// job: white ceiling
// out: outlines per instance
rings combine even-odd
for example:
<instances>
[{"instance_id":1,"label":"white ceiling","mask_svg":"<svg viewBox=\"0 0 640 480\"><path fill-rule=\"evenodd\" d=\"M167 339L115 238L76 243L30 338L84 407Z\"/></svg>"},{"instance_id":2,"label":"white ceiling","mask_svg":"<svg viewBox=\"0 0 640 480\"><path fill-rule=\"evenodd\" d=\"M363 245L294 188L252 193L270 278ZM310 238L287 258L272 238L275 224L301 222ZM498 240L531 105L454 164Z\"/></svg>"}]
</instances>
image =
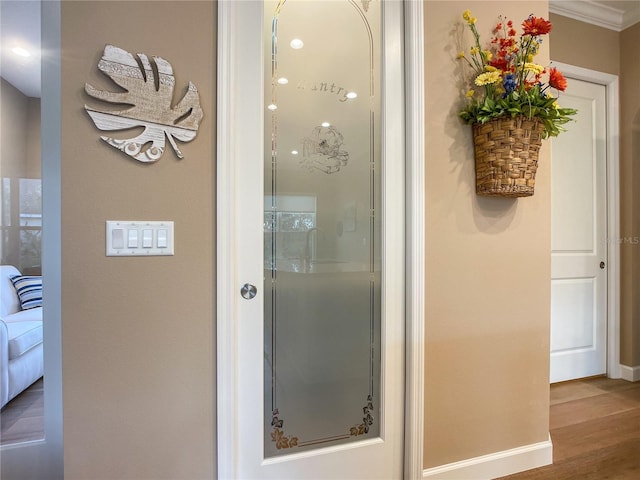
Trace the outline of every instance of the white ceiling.
<instances>
[{"instance_id":1,"label":"white ceiling","mask_svg":"<svg viewBox=\"0 0 640 480\"><path fill-rule=\"evenodd\" d=\"M20 90L28 97L40 97L40 65L41 61L40 52L41 41L40 34L40 2L32 0L0 0L0 75L6 80ZM33 53L30 57L20 57L11 51L16 47L22 47Z\"/></svg>"},{"instance_id":2,"label":"white ceiling","mask_svg":"<svg viewBox=\"0 0 640 480\"><path fill-rule=\"evenodd\" d=\"M0 42L1 46L0 65L0 75L29 97L40 97L40 0L0 0ZM640 0L597 1L591 0L550 0L549 7L551 12L618 31L622 30L640 21ZM18 45L35 52L32 56L27 58L17 56L11 50Z\"/></svg>"}]
</instances>

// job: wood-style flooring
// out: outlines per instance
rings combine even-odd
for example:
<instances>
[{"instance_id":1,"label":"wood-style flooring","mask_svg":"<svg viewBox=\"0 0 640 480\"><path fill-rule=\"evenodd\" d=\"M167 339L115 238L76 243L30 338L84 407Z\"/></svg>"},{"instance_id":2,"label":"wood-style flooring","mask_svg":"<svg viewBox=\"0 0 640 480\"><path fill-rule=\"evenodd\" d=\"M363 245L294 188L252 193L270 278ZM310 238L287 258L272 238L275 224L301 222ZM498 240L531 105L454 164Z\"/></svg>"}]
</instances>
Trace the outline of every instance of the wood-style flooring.
<instances>
[{"instance_id":1,"label":"wood-style flooring","mask_svg":"<svg viewBox=\"0 0 640 480\"><path fill-rule=\"evenodd\" d=\"M11 444L43 439L44 437L44 398L43 379L40 379L19 395L12 400L4 407L0 413L0 445Z\"/></svg>"},{"instance_id":2,"label":"wood-style flooring","mask_svg":"<svg viewBox=\"0 0 640 480\"><path fill-rule=\"evenodd\" d=\"M553 464L502 478L512 480L640 480L640 382L633 383L622 380L615 380L602 377L592 378L551 385L550 433L553 444Z\"/></svg>"},{"instance_id":3,"label":"wood-style flooring","mask_svg":"<svg viewBox=\"0 0 640 480\"><path fill-rule=\"evenodd\" d=\"M640 480L640 382L634 383L600 377L555 384L551 386L550 431L553 444L554 464L505 477L500 480ZM40 380L5 406L0 414L1 426L0 440L2 445L39 439L43 438L43 382Z\"/></svg>"}]
</instances>

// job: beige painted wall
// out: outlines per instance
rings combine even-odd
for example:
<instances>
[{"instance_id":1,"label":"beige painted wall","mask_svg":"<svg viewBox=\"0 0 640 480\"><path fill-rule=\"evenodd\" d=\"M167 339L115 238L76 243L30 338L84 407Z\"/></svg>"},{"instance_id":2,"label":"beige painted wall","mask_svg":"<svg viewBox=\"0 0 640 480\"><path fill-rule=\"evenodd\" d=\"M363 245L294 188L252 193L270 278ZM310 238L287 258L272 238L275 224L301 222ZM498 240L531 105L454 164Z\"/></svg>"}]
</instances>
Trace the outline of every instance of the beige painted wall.
<instances>
[{"instance_id":1,"label":"beige painted wall","mask_svg":"<svg viewBox=\"0 0 640 480\"><path fill-rule=\"evenodd\" d=\"M28 97L0 76L0 98L2 102L1 109L0 140L1 152L0 175L5 177L10 176L21 178L41 178L40 149L40 99Z\"/></svg>"},{"instance_id":2,"label":"beige painted wall","mask_svg":"<svg viewBox=\"0 0 640 480\"><path fill-rule=\"evenodd\" d=\"M478 27L483 41L489 41L490 31L499 14L505 15L518 25L531 13L548 17L548 2L497 2L468 1L429 1L425 3L426 157L426 296L425 423L424 468L432 467L547 440L549 405L550 218L549 146L547 141L542 149L534 197L520 199L482 198L475 195L473 151L470 127L461 123L457 117L465 88L458 82L461 64L454 59L458 50L454 25L461 22L461 13L468 7L478 18ZM538 62L548 63L548 42L544 42ZM470 46L471 34L464 26L465 44Z\"/></svg>"},{"instance_id":3,"label":"beige painted wall","mask_svg":"<svg viewBox=\"0 0 640 480\"><path fill-rule=\"evenodd\" d=\"M638 89L640 82L640 22L620 33L621 56L620 95L621 102L620 123L621 201L622 206L621 235L624 241L621 245L622 267L622 274L621 363L628 366L640 366L640 298L637 293L640 282L640 190L640 120L640 93Z\"/></svg>"},{"instance_id":4,"label":"beige painted wall","mask_svg":"<svg viewBox=\"0 0 640 480\"><path fill-rule=\"evenodd\" d=\"M8 178L12 185L9 191L11 208L15 206L18 200L17 193L15 189L18 179L26 176L27 140L28 99L17 89L3 78L0 77L0 164L0 178ZM0 262L4 264L11 264L19 267L19 230L13 221L13 228L8 227L8 239L6 243L0 238ZM5 228L9 226L5 223L6 213L4 211L0 221ZM8 195L7 191L3 188L2 195ZM11 217L15 217L12 211Z\"/></svg>"},{"instance_id":5,"label":"beige painted wall","mask_svg":"<svg viewBox=\"0 0 640 480\"><path fill-rule=\"evenodd\" d=\"M0 76L0 98L2 102L0 112L1 116L0 121L0 155L0 173L2 177L25 177L27 170L27 142L28 132L27 128L29 99L16 88Z\"/></svg>"},{"instance_id":6,"label":"beige painted wall","mask_svg":"<svg viewBox=\"0 0 640 480\"><path fill-rule=\"evenodd\" d=\"M215 359L214 284L215 87L215 4L210 1L153 2L149 1L62 1L62 288L64 463L66 479L196 479L215 478ZM182 95L190 79L198 87L205 116L196 140L182 145L185 158L179 161L170 148L156 164L146 165L132 160L104 143L82 106L93 101L82 92L86 81L101 89L117 89L96 67L104 46L110 42L128 51L161 56L172 63L176 76L176 98ZM105 256L105 220L171 220L175 222L175 257L115 258Z\"/></svg>"},{"instance_id":7,"label":"beige painted wall","mask_svg":"<svg viewBox=\"0 0 640 480\"><path fill-rule=\"evenodd\" d=\"M25 273L34 274L40 274L40 267L26 271L25 266L20 264L20 232L18 219L19 211L18 183L20 178L41 178L40 144L41 140L40 127L40 99L28 97L0 76L0 98L1 102L0 111L1 115L0 124L0 178L9 178L11 183L11 206L12 228L9 228L8 236L9 240L7 244L0 243L0 261L5 264L15 265ZM2 215L0 222L4 219Z\"/></svg>"},{"instance_id":8,"label":"beige painted wall","mask_svg":"<svg viewBox=\"0 0 640 480\"><path fill-rule=\"evenodd\" d=\"M618 32L551 13L550 18L553 28L549 38L551 46L551 58L556 61L616 75L620 74L620 36Z\"/></svg>"},{"instance_id":9,"label":"beige painted wall","mask_svg":"<svg viewBox=\"0 0 640 480\"><path fill-rule=\"evenodd\" d=\"M40 98L35 98L29 97L27 108L28 113L27 124L27 138L26 159L27 163L26 168L26 176L29 178L41 178L41 103Z\"/></svg>"}]
</instances>

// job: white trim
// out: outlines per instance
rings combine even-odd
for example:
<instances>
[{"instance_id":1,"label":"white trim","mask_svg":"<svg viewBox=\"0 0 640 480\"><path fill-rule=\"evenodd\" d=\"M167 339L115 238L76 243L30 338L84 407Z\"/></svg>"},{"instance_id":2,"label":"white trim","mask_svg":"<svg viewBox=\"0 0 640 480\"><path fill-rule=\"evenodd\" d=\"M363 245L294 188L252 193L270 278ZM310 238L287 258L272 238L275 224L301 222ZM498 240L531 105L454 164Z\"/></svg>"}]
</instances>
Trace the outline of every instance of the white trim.
<instances>
[{"instance_id":1,"label":"white trim","mask_svg":"<svg viewBox=\"0 0 640 480\"><path fill-rule=\"evenodd\" d=\"M619 32L640 21L640 8L635 8L625 11L596 2L585 0L550 0L549 5L549 12Z\"/></svg>"},{"instance_id":2,"label":"white trim","mask_svg":"<svg viewBox=\"0 0 640 480\"><path fill-rule=\"evenodd\" d=\"M512 474L552 464L552 454L553 446L550 438L546 441L507 450L424 470L421 478L431 478L441 480L487 480Z\"/></svg>"},{"instance_id":3,"label":"white trim","mask_svg":"<svg viewBox=\"0 0 640 480\"><path fill-rule=\"evenodd\" d=\"M406 221L407 234L406 259L406 326L405 421L404 478L408 480L420 478L423 467L424 413L424 336L425 314L424 300L425 282L425 227L424 223L425 195L424 165L425 161L424 130L424 53L423 2L408 1L404 3L405 27L406 121Z\"/></svg>"},{"instance_id":4,"label":"white trim","mask_svg":"<svg viewBox=\"0 0 640 480\"><path fill-rule=\"evenodd\" d=\"M230 213L235 210L235 183L237 163L234 156L235 132L233 121L234 103L238 101L234 94L234 71L232 67L233 53L238 50L235 45L236 33L233 3L221 0L218 4L218 54L217 81L218 85L217 100L218 119L217 124L217 237L217 284L216 288L217 318L217 448L218 478L225 479L236 478L237 462L235 455L238 448L236 439L237 397L237 357L236 344L237 332L235 322L235 302L234 287L237 283L234 265L235 252L233 240L235 234L234 216ZM221 396L221 392L225 392L226 396Z\"/></svg>"},{"instance_id":5,"label":"white trim","mask_svg":"<svg viewBox=\"0 0 640 480\"><path fill-rule=\"evenodd\" d=\"M618 76L557 62L551 62L567 77L602 85L606 87L607 142L607 245L608 252L607 267L607 376L611 378L620 378L620 288L619 283L620 267L620 243L616 240L620 239L619 172L619 125L618 112L619 99Z\"/></svg>"},{"instance_id":6,"label":"white trim","mask_svg":"<svg viewBox=\"0 0 640 480\"><path fill-rule=\"evenodd\" d=\"M623 379L632 382L640 381L640 366L631 367L624 365L620 365L621 377Z\"/></svg>"}]
</instances>

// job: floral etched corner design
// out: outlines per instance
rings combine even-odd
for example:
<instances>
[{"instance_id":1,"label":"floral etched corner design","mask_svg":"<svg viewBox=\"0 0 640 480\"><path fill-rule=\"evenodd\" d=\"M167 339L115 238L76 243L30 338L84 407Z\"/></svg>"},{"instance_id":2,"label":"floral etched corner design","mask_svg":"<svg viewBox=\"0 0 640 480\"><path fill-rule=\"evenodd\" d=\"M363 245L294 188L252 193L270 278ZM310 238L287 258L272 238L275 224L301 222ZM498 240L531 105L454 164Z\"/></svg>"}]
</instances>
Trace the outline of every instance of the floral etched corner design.
<instances>
[{"instance_id":1,"label":"floral etched corner design","mask_svg":"<svg viewBox=\"0 0 640 480\"><path fill-rule=\"evenodd\" d=\"M298 446L298 437L292 436L287 436L282 429L283 425L283 420L278 418L279 412L277 408L273 412L271 424L273 427L273 431L271 432L271 436L272 442L276 442L276 447L278 450L290 448Z\"/></svg>"},{"instance_id":2,"label":"floral etched corner design","mask_svg":"<svg viewBox=\"0 0 640 480\"><path fill-rule=\"evenodd\" d=\"M368 433L370 428L374 422L373 412L374 408L372 396L370 394L367 398L367 404L363 408L363 418L361 423L350 428L350 436L358 436L363 435Z\"/></svg>"},{"instance_id":3,"label":"floral etched corner design","mask_svg":"<svg viewBox=\"0 0 640 480\"><path fill-rule=\"evenodd\" d=\"M272 415L271 425L273 429L271 433L271 440L275 445L278 450L286 449L303 446L306 442L301 442L297 436L291 435L286 435L283 429L284 421L279 416L279 409L274 409ZM374 415L373 417L374 405L372 395L368 395L366 405L362 408L363 412L362 422L351 427L348 434L340 438L344 439L368 434L372 425L374 424ZM327 442L327 439L322 440Z\"/></svg>"}]
</instances>

